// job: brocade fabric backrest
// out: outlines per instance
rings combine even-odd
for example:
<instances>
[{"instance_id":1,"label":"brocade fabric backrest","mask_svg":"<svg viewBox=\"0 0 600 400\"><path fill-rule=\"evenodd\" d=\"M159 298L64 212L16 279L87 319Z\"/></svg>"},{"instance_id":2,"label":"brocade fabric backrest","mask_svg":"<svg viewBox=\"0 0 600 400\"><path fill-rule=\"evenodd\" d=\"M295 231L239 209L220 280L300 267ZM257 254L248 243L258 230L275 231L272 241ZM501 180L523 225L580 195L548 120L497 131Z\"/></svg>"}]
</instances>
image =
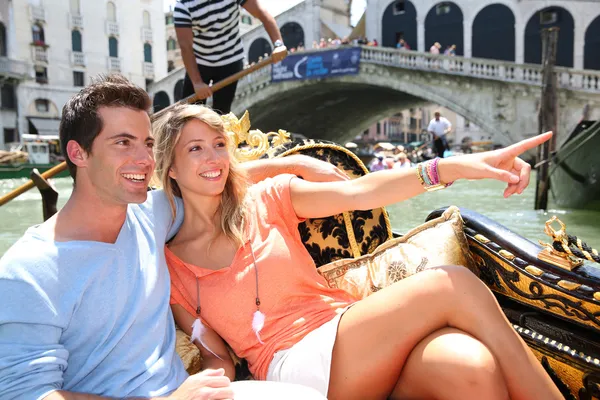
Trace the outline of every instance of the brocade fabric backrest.
<instances>
[{"instance_id":1,"label":"brocade fabric backrest","mask_svg":"<svg viewBox=\"0 0 600 400\"><path fill-rule=\"evenodd\" d=\"M371 252L381 244L392 238L391 226L387 212L383 207L374 210L360 211L352 211L325 218L310 219L300 224L299 229L303 243L314 260L317 267L342 258L355 258ZM349 150L332 142L305 139L306 140L294 141L269 149L263 158L283 157L294 154L303 154L331 163L341 169L352 179L365 175L368 171L360 159Z\"/></svg>"}]
</instances>

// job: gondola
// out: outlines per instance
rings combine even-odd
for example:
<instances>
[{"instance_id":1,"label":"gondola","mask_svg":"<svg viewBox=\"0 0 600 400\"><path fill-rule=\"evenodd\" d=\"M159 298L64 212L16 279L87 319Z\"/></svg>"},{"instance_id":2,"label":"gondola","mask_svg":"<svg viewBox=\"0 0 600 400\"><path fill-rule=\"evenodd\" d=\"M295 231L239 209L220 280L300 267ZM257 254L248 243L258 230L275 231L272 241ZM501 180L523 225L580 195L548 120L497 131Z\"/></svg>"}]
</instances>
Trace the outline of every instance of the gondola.
<instances>
[{"instance_id":1,"label":"gondola","mask_svg":"<svg viewBox=\"0 0 600 400\"><path fill-rule=\"evenodd\" d=\"M562 223L549 221L543 228L549 236L547 245L536 244L500 224L472 210L460 209L462 232L467 246L465 250L468 267L493 291L509 321L529 346L566 399L600 399L600 280L599 255L587 247L578 249ZM382 209L350 212L323 219L308 220L299 226L300 234L317 267L346 258L361 257L402 234L393 231L386 210ZM263 133L257 129L251 131L247 112L239 121L232 113L223 117L229 133L238 145L236 156L241 162L263 158L283 157L293 154L304 154L333 163L353 178L369 173L361 160L351 151L335 143L308 139L292 140L286 131ZM178 329L177 349L189 373L197 373L201 368L201 359L197 349L183 332ZM252 379L243 360L238 360L235 379ZM44 217L48 219L55 209L56 200L55 196L44 204ZM431 212L425 221L433 221L443 215L447 209L439 209ZM44 179L38 176L35 183L48 194Z\"/></svg>"}]
</instances>

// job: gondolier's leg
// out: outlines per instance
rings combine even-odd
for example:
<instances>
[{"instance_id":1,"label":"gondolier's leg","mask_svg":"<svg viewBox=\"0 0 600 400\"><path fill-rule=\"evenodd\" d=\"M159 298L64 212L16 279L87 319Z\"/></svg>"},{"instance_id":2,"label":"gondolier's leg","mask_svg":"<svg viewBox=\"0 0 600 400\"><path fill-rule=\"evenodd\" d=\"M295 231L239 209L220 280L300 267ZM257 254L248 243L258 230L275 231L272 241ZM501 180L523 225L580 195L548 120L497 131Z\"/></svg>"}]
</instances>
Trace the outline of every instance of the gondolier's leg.
<instances>
[{"instance_id":1,"label":"gondolier's leg","mask_svg":"<svg viewBox=\"0 0 600 400\"><path fill-rule=\"evenodd\" d=\"M436 137L433 142L434 146L434 150L436 153L438 157L443 158L446 147L443 140L441 138L437 137Z\"/></svg>"}]
</instances>

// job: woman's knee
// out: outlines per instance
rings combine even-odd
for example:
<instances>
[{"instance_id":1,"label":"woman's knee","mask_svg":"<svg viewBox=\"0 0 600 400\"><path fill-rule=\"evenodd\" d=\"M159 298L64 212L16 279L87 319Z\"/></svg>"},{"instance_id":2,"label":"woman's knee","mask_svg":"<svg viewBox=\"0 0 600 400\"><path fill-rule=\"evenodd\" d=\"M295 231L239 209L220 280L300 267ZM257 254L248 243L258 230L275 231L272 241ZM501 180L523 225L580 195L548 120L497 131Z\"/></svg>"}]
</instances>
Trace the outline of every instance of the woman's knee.
<instances>
[{"instance_id":1,"label":"woman's knee","mask_svg":"<svg viewBox=\"0 0 600 400\"><path fill-rule=\"evenodd\" d=\"M508 399L508 393L501 369L496 360L487 347L478 341L474 340L470 343L465 345L461 348L456 350L458 353L458 360L456 364L451 366L453 375L455 376L456 388L458 392L464 394L463 399L493 399L504 400Z\"/></svg>"}]
</instances>

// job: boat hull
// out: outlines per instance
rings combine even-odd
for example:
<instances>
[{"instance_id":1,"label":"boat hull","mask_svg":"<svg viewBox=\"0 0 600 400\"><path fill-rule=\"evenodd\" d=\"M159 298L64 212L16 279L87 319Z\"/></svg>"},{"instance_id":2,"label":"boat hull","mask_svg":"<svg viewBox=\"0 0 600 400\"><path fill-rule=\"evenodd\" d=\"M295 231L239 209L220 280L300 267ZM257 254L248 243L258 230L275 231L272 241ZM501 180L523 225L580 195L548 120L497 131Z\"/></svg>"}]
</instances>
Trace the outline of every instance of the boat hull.
<instances>
[{"instance_id":1,"label":"boat hull","mask_svg":"<svg viewBox=\"0 0 600 400\"><path fill-rule=\"evenodd\" d=\"M550 195L556 205L566 208L600 210L600 163L596 162L600 149L600 123L596 123L588 129L582 132L569 141L556 153L551 167L550 184Z\"/></svg>"},{"instance_id":2,"label":"boat hull","mask_svg":"<svg viewBox=\"0 0 600 400\"><path fill-rule=\"evenodd\" d=\"M19 164L21 165L4 166L0 166L0 179L8 179L29 178L31 173L34 168L37 168L40 173L42 173L50 169L57 164ZM65 170L54 176L55 177L65 177L69 176L68 170Z\"/></svg>"}]
</instances>

